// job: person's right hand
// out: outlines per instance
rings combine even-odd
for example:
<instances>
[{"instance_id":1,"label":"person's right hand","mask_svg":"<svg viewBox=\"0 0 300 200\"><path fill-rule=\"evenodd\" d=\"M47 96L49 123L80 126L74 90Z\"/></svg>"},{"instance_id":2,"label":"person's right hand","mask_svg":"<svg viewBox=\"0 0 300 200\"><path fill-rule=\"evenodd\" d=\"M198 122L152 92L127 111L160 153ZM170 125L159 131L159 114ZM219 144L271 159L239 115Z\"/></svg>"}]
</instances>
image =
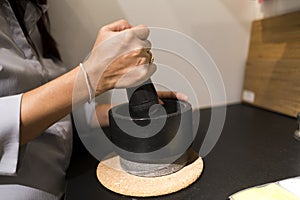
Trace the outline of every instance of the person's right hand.
<instances>
[{"instance_id":1,"label":"person's right hand","mask_svg":"<svg viewBox=\"0 0 300 200\"><path fill-rule=\"evenodd\" d=\"M150 63L151 55L150 50L151 44L147 39L149 35L149 29L142 25L132 27L126 20L121 20L102 27L99 32L90 56L84 63L85 68L91 81L96 96L104 92L113 88L123 88L135 86L147 80L156 70L156 64Z\"/></svg>"},{"instance_id":2,"label":"person's right hand","mask_svg":"<svg viewBox=\"0 0 300 200\"><path fill-rule=\"evenodd\" d=\"M45 130L53 124L71 112L73 108L91 98L93 94L89 94L90 84L96 96L110 89L117 87L128 87L137 85L147 80L154 72L157 67L153 64L149 64L150 56L149 51L151 47L151 43L147 40L149 33L149 29L144 26L140 26L132 27L127 21L121 20L104 27L100 29L93 48L89 57L83 64L84 68L88 76L86 81L86 75L80 67L75 68L69 72L41 86L23 94L21 103L20 120L20 140L22 145L38 136Z\"/></svg>"}]
</instances>

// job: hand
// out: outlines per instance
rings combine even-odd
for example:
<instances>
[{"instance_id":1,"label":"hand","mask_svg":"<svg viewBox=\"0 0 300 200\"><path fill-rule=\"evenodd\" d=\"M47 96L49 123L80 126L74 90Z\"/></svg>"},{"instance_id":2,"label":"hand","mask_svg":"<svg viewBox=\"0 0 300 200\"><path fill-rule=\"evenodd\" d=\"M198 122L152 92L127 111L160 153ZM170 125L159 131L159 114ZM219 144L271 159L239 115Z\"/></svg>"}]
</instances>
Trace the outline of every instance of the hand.
<instances>
[{"instance_id":1,"label":"hand","mask_svg":"<svg viewBox=\"0 0 300 200\"><path fill-rule=\"evenodd\" d=\"M91 126L93 127L97 127L99 122L101 127L109 126L109 120L108 111L114 106L110 104L98 104L96 107L95 112L92 117L90 123ZM163 101L161 100L160 99L167 98L176 99L184 101L188 101L188 97L185 94L177 92L167 91L158 91L157 93L159 98L159 102L161 104L163 104Z\"/></svg>"},{"instance_id":2,"label":"hand","mask_svg":"<svg viewBox=\"0 0 300 200\"><path fill-rule=\"evenodd\" d=\"M144 26L132 27L127 21L121 20L103 27L99 32L93 48L90 55L87 60L83 63L84 69L87 73L88 77L79 66L65 74L37 88L31 90L23 94L21 103L20 120L20 143L24 144L43 133L47 128L71 112L73 108L85 101L89 99L89 85L91 85L93 91L97 95L115 87L129 87L143 82L149 78L154 72L157 67L153 64L149 64L150 56L149 51L151 47L151 43L147 39L150 31ZM88 88L86 82L88 82Z\"/></svg>"},{"instance_id":3,"label":"hand","mask_svg":"<svg viewBox=\"0 0 300 200\"><path fill-rule=\"evenodd\" d=\"M99 32L90 56L84 64L96 96L104 92L113 88L122 88L131 87L140 84L148 79L156 70L156 64L150 63L151 56L149 52L151 47L151 43L147 39L149 35L149 29L142 25L134 27L124 20L120 20L101 28Z\"/></svg>"},{"instance_id":4,"label":"hand","mask_svg":"<svg viewBox=\"0 0 300 200\"><path fill-rule=\"evenodd\" d=\"M188 102L186 101L188 101L188 97L185 94L177 92L169 91L159 91L157 92L159 99L159 103L162 104L163 104L163 101L161 99L165 98L176 99L184 101Z\"/></svg>"}]
</instances>

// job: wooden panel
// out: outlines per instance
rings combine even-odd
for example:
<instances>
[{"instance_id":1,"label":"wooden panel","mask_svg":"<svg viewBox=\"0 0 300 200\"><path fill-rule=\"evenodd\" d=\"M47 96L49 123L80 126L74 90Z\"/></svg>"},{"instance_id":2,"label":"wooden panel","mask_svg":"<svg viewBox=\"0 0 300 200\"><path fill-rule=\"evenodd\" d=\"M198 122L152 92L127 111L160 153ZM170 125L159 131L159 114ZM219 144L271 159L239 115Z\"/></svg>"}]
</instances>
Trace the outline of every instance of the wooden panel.
<instances>
[{"instance_id":1,"label":"wooden panel","mask_svg":"<svg viewBox=\"0 0 300 200\"><path fill-rule=\"evenodd\" d=\"M244 89L242 99L245 102L277 112L295 117L298 112L300 112L300 11L266 19L254 21L252 25L251 36L248 58L246 66L244 84Z\"/></svg>"}]
</instances>

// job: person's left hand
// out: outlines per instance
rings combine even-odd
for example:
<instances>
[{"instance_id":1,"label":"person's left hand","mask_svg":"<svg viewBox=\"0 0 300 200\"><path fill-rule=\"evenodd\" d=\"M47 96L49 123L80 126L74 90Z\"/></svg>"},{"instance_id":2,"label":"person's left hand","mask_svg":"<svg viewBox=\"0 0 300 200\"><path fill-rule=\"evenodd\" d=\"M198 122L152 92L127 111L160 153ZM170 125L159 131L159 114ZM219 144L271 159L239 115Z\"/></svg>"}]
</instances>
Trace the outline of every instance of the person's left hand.
<instances>
[{"instance_id":1,"label":"person's left hand","mask_svg":"<svg viewBox=\"0 0 300 200\"><path fill-rule=\"evenodd\" d=\"M109 119L108 112L112 107L114 105L108 104L98 104L96 107L90 122L90 124L92 127L96 127L100 124L101 127L104 127L109 126ZM159 99L159 104L163 104L163 101L161 100L160 99L166 98L177 99L183 101L188 101L188 97L185 94L177 92L169 91L159 91L157 92Z\"/></svg>"}]
</instances>

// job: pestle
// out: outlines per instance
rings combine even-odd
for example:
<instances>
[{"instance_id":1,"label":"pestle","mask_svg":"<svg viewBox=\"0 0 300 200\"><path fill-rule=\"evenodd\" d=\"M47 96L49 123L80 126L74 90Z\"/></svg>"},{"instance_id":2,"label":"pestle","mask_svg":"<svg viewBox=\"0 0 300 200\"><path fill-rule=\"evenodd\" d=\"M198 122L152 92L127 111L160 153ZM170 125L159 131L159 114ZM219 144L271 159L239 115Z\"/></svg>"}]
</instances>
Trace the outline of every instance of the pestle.
<instances>
[{"instance_id":1,"label":"pestle","mask_svg":"<svg viewBox=\"0 0 300 200\"><path fill-rule=\"evenodd\" d=\"M159 104L158 100L158 96L154 86L150 78L147 81L140 85L135 87L128 88L126 89L129 102L129 110L130 116L134 119L145 118L149 118L149 111L150 107L156 104Z\"/></svg>"}]
</instances>

